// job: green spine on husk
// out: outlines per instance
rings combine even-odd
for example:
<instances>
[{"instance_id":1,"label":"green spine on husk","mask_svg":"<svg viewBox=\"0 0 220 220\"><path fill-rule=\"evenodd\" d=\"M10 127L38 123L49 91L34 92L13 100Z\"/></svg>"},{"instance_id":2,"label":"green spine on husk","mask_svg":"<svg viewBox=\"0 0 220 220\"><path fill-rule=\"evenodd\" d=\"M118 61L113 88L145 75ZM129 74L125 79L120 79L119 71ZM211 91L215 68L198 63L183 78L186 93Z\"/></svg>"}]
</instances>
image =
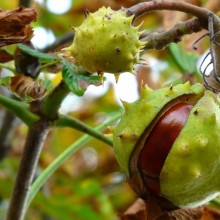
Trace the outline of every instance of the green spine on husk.
<instances>
[{"instance_id":1,"label":"green spine on husk","mask_svg":"<svg viewBox=\"0 0 220 220\"><path fill-rule=\"evenodd\" d=\"M70 55L74 57L79 66L81 66L87 71L91 73L95 72L102 73L100 72L118 73L128 71L133 72L134 63L135 64L139 63L139 55L143 47L144 43L139 40L141 32L138 31L139 27L132 26L133 16L127 17L125 11L115 11L110 8L101 7L97 12L93 13L89 13L87 17L81 25L81 26L74 28L75 32L74 40L71 46L62 50L66 51Z\"/></svg>"},{"instance_id":2,"label":"green spine on husk","mask_svg":"<svg viewBox=\"0 0 220 220\"><path fill-rule=\"evenodd\" d=\"M206 203L215 197L220 193L220 180L219 176L220 170L220 137L219 133L220 129L220 100L219 96L210 91L206 91L204 95L196 104L191 111L187 121L174 143L162 169L160 176L161 193L174 204L180 207L185 208L197 207Z\"/></svg>"},{"instance_id":3,"label":"green spine on husk","mask_svg":"<svg viewBox=\"0 0 220 220\"><path fill-rule=\"evenodd\" d=\"M127 176L128 178L130 177L129 164L132 153L133 152L137 142L146 129L165 106L173 100L177 100L177 103L179 97L186 96L186 100L189 97L198 99L202 96L204 92L204 88L202 85L198 84L191 86L188 82L184 84L178 84L174 86L169 87L165 87L157 90L153 90L146 86L142 90L142 94L140 99L132 103L125 106L125 113L121 119L120 123L116 127L114 131L113 138L114 149L117 159L122 170Z\"/></svg>"}]
</instances>

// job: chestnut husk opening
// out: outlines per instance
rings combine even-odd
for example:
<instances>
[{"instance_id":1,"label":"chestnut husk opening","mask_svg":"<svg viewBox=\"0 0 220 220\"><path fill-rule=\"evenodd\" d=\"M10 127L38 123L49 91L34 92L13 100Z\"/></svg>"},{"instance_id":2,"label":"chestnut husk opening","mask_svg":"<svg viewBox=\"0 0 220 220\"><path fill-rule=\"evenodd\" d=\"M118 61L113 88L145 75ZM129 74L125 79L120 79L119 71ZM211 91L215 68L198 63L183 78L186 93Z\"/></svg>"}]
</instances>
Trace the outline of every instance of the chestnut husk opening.
<instances>
[{"instance_id":1,"label":"chestnut husk opening","mask_svg":"<svg viewBox=\"0 0 220 220\"><path fill-rule=\"evenodd\" d=\"M171 211L179 209L179 207L175 205L167 199L163 197L163 196L152 191L147 188L145 182L145 178L143 174L138 165L139 156L142 149L147 138L150 134L156 124L163 115L171 108L176 105L180 103L184 103L192 105L194 105L199 98L198 96L198 98L193 94L186 94L176 98L165 105L159 113L145 130L141 136L134 149L130 158L130 165L129 169L130 173L130 177L128 180L128 182L131 188L135 191L137 195L145 201L146 201L150 198L148 197L153 197L157 203L161 208L164 211ZM159 182L159 177L158 180Z\"/></svg>"}]
</instances>

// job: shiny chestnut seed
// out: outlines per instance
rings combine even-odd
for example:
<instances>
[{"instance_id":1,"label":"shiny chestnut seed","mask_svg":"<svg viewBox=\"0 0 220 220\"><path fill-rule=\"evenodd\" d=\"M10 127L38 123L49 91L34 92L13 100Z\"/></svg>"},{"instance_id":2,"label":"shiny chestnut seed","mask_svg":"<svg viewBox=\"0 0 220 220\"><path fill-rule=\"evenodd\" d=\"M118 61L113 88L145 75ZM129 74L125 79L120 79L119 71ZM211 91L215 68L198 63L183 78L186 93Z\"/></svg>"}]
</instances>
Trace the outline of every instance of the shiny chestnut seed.
<instances>
[{"instance_id":1,"label":"shiny chestnut seed","mask_svg":"<svg viewBox=\"0 0 220 220\"><path fill-rule=\"evenodd\" d=\"M190 112L193 107L192 105L185 103L180 103L175 105L163 114L154 127L150 134L146 140L143 148L140 153L138 166L142 174L142 176L147 188L158 195L160 195L160 183L159 179L161 171L166 159L169 152L174 142L178 136L185 124Z\"/></svg>"}]
</instances>

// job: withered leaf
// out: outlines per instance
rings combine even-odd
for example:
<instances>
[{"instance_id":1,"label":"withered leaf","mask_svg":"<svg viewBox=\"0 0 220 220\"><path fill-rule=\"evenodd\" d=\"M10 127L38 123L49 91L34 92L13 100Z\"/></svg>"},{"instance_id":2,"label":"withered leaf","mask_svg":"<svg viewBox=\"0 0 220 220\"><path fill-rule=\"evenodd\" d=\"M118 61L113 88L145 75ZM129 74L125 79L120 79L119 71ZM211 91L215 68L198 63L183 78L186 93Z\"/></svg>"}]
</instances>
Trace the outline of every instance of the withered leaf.
<instances>
[{"instance_id":1,"label":"withered leaf","mask_svg":"<svg viewBox=\"0 0 220 220\"><path fill-rule=\"evenodd\" d=\"M6 10L0 9L0 47L12 44L24 42L29 41L33 36L33 31L31 27L32 26L29 26L30 23L36 20L37 16L35 9L27 8L24 7L20 7L13 10Z\"/></svg>"},{"instance_id":2,"label":"withered leaf","mask_svg":"<svg viewBox=\"0 0 220 220\"><path fill-rule=\"evenodd\" d=\"M0 50L0 63L5 63L10 61L14 59L13 55L9 54L8 52L4 50Z\"/></svg>"},{"instance_id":3,"label":"withered leaf","mask_svg":"<svg viewBox=\"0 0 220 220\"><path fill-rule=\"evenodd\" d=\"M155 201L151 198L150 197L150 201L146 202L140 199L137 199L120 217L121 220L203 220L203 218L201 219L204 209L204 207L200 207L189 209L179 209L172 211L167 212L162 210Z\"/></svg>"},{"instance_id":4,"label":"withered leaf","mask_svg":"<svg viewBox=\"0 0 220 220\"><path fill-rule=\"evenodd\" d=\"M147 211L145 202L141 199L137 199L122 215L121 213L120 219L123 220L143 220L147 219Z\"/></svg>"}]
</instances>

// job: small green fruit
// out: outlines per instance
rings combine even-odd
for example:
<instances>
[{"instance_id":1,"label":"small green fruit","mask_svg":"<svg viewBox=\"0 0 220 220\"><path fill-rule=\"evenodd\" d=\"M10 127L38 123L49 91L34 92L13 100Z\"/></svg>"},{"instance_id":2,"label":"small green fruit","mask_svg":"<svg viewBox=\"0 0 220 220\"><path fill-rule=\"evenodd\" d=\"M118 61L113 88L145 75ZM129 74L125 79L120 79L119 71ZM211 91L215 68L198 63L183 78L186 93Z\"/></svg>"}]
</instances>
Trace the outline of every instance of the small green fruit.
<instances>
[{"instance_id":1,"label":"small green fruit","mask_svg":"<svg viewBox=\"0 0 220 220\"><path fill-rule=\"evenodd\" d=\"M133 72L133 65L139 63L139 55L144 43L139 40L140 32L138 31L139 27L132 26L132 22L133 16L127 17L125 11L115 11L109 8L101 7L97 12L93 13L89 13L87 17L81 25L81 26L74 28L75 32L74 40L71 46L67 48L64 48L64 50L68 51L70 55L74 57L79 66L81 66L87 71L91 73L95 72L102 73L102 72L117 73L125 72L126 71Z\"/></svg>"},{"instance_id":2,"label":"small green fruit","mask_svg":"<svg viewBox=\"0 0 220 220\"><path fill-rule=\"evenodd\" d=\"M125 113L114 132L114 149L120 166L127 176L128 182L137 194L146 200L150 190L154 194L155 194L161 206L168 209L171 207L190 208L199 206L204 204L220 194L220 180L219 176L220 168L220 137L219 133L220 125L220 97L210 91L206 91L202 85L198 84L191 86L188 83L175 85L171 87L162 88L154 91L147 87L143 89L142 96L139 100L126 106ZM172 143L168 150L157 150L156 154L160 157L161 152L168 152L158 175L154 171L153 162L144 161L144 153L153 151L155 149L146 150L145 148L157 147L149 144L149 140L153 134L156 140L155 143L163 145L163 142ZM171 142L169 137L160 139L161 134L157 131L155 134L155 128L161 128L161 119L173 122L179 121L168 117L182 117L185 113L184 119L180 119L180 130ZM174 133L173 125L167 124L165 128ZM152 184L157 184L157 179L159 186L159 192L152 187ZM152 169L146 171L148 163ZM173 138L166 129L165 131L168 135ZM167 200L170 204L163 202ZM149 179L149 172L152 172Z\"/></svg>"}]
</instances>

